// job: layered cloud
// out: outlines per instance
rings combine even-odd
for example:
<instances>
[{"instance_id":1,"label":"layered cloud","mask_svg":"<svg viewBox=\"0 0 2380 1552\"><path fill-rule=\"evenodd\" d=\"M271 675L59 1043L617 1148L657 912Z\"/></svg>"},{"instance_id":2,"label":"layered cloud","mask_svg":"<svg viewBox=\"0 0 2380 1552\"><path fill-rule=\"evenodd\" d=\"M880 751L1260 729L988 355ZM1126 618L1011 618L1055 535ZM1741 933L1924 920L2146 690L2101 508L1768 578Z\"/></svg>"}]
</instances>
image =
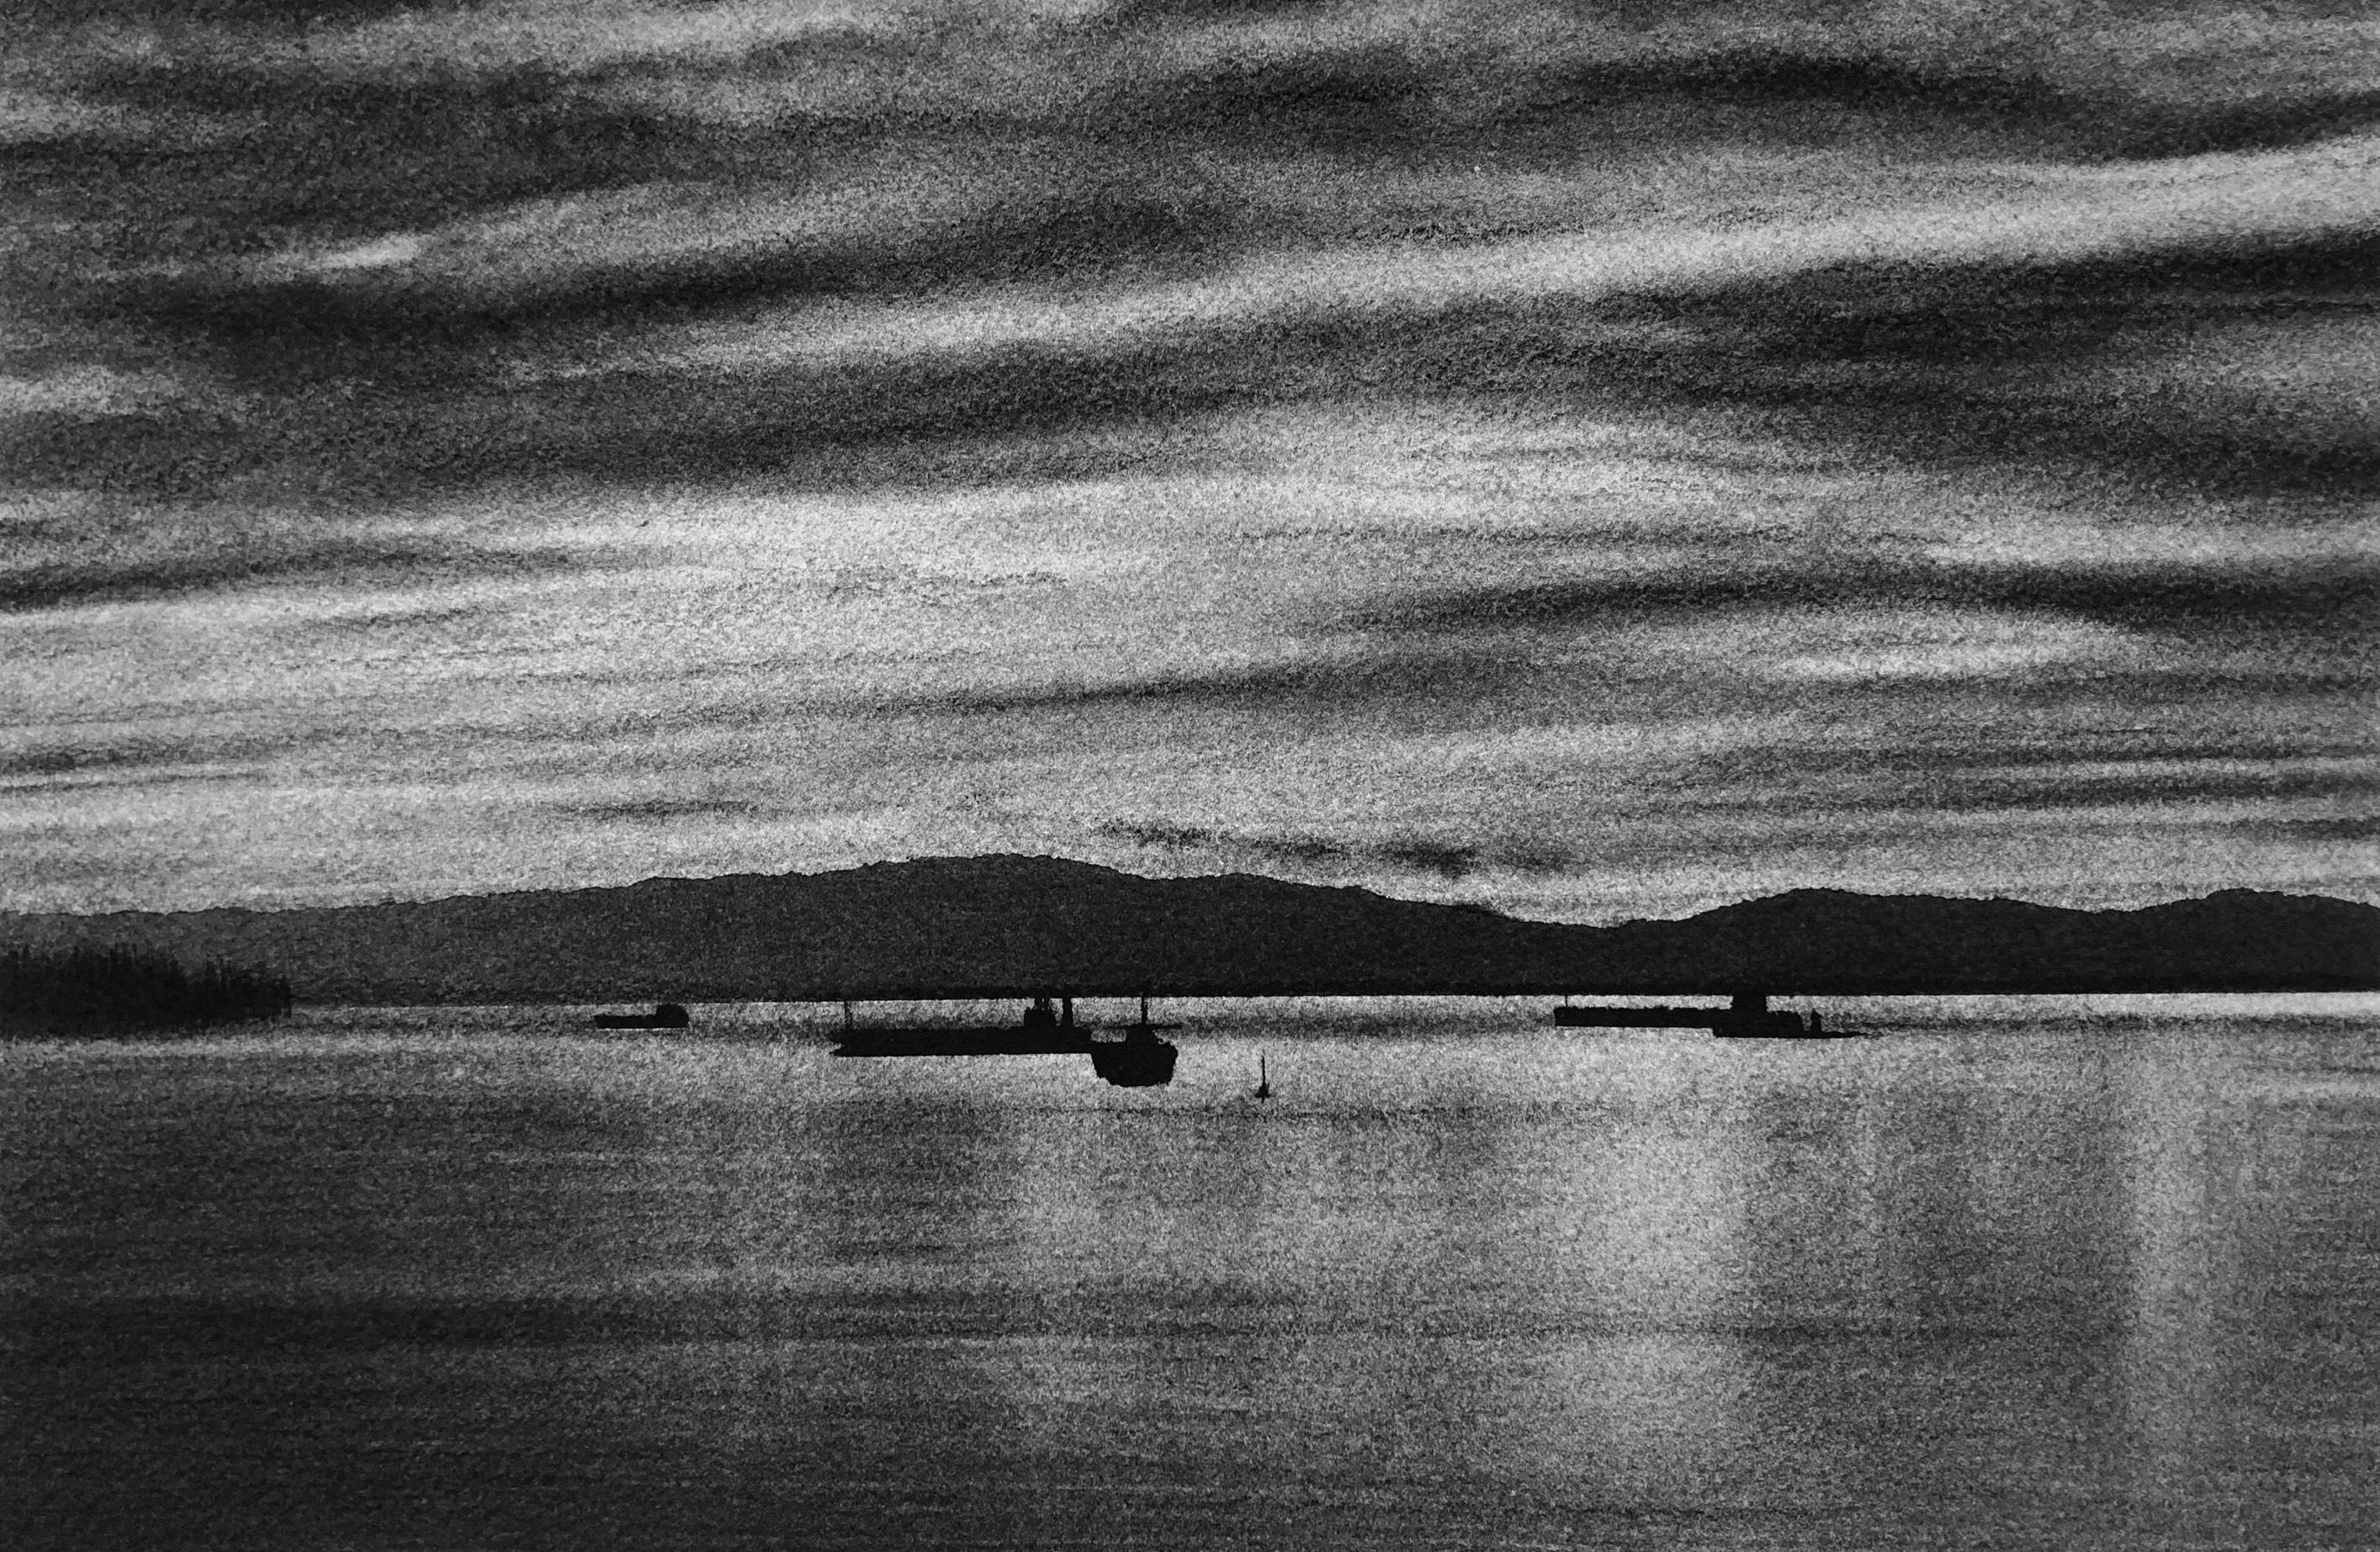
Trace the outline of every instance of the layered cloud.
<instances>
[{"instance_id":1,"label":"layered cloud","mask_svg":"<svg viewBox=\"0 0 2380 1552\"><path fill-rule=\"evenodd\" d=\"M1259 867L1572 915L1671 907L1794 882L1987 889L2112 901L2240 882L2371 893L2374 259L2380 259L2380 27L2334 7L2107 9L2086 27L2051 6L118 6L93 0L11 20L0 120L11 179L0 386L0 650L31 668L0 742L13 904L310 898L1012 848L1161 867Z\"/></svg>"}]
</instances>

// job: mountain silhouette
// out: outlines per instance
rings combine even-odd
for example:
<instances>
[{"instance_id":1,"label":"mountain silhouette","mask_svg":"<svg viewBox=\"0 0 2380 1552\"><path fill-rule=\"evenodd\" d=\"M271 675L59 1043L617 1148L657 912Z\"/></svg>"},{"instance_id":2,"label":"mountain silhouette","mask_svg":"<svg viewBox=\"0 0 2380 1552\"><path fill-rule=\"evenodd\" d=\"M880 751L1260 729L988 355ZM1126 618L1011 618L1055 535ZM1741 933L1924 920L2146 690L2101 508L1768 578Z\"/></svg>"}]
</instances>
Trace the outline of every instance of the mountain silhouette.
<instances>
[{"instance_id":1,"label":"mountain silhouette","mask_svg":"<svg viewBox=\"0 0 2380 1552\"><path fill-rule=\"evenodd\" d=\"M288 978L301 1001L360 1003L575 1002L1029 995L1258 995L1381 993L1820 994L2380 990L2380 908L2325 897L2235 891L2130 911L2084 912L2018 902L1801 890L1671 920L1598 928L1520 920L1475 907L1426 903L1244 874L1157 879L1050 856L935 857L813 875L743 875L330 908L0 915L0 945L119 944L269 967Z\"/></svg>"}]
</instances>

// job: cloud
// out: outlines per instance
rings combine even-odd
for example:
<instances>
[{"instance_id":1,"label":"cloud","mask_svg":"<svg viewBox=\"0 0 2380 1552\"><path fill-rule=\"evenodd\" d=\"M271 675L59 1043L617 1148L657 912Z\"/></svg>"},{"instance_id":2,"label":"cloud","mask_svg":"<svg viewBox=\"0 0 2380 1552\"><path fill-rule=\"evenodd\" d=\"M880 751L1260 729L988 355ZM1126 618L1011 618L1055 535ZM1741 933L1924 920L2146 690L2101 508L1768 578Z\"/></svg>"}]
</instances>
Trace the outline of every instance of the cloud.
<instances>
[{"instance_id":1,"label":"cloud","mask_svg":"<svg viewBox=\"0 0 2380 1552\"><path fill-rule=\"evenodd\" d=\"M212 5L181 10L76 0L11 30L11 327L0 351L9 449L0 623L45 708L141 702L124 720L9 743L25 791L71 822L41 865L86 891L78 848L168 849L211 890L271 855L274 888L672 866L1095 842L1132 859L1242 862L1447 895L1580 899L1632 867L1685 894L1802 867L1873 879L1971 867L1998 880L2070 843L2109 877L2304 871L2369 798L2350 758L2366 746L2375 575L2359 534L2380 467L2369 379L2380 25L2298 7L2107 9L2084 28L2058 5L1338 6L914 6ZM352 730L250 764L286 775L269 812L219 776L249 756L174 755L193 716L255 735ZM812 788L854 806L829 822L780 794ZM2114 855L2127 822L2156 860Z\"/></svg>"},{"instance_id":2,"label":"cloud","mask_svg":"<svg viewBox=\"0 0 2380 1552\"><path fill-rule=\"evenodd\" d=\"M550 805L554 814L598 822L665 822L686 818L741 818L763 812L759 805L745 799L714 797L661 795L605 802L571 802Z\"/></svg>"},{"instance_id":3,"label":"cloud","mask_svg":"<svg viewBox=\"0 0 2380 1552\"><path fill-rule=\"evenodd\" d=\"M241 520L177 515L155 531L113 529L96 525L62 541L24 546L0 563L0 612L40 611L288 582L400 578L409 582L575 572L601 563L575 549L480 544L439 537L379 534L309 533Z\"/></svg>"},{"instance_id":4,"label":"cloud","mask_svg":"<svg viewBox=\"0 0 2380 1552\"><path fill-rule=\"evenodd\" d=\"M1755 416L1773 432L1887 464L2046 467L2198 493L2357 495L2380 479L2369 407L2344 384L2314 384L2277 401L2269 383L2224 382L2202 355L2206 328L2273 312L2267 296L2286 289L2301 309L2354 295L2380 237L2347 228L2301 239L2263 233L2234 204L2265 187L2244 169L2203 183L2187 205L2216 229L2145 254L2126 250L2123 214L2079 205L2058 218L2075 250L1993 261L1979 255L2027 224L2024 210L1962 214L1937 254L1874 259L1924 219L1895 215L1853 233L1772 228L1755 241L1645 233L1511 241L1449 253L1269 253L1198 280L808 308L698 331L673 346L666 331L572 376L508 388L542 398L554 430L603 425L612 432L574 445L549 432L504 459L553 458L606 475L655 456L685 473L766 467L800 443L859 444L1080 427L1163 424L1245 406L1310 404L1381 390L1594 410L1652 406ZM2142 389L2142 362L2171 358L2173 382Z\"/></svg>"},{"instance_id":5,"label":"cloud","mask_svg":"<svg viewBox=\"0 0 2380 1552\"><path fill-rule=\"evenodd\" d=\"M2380 567L2359 554L2273 563L2247 557L2228 561L2025 564L1884 558L1871 553L1779 564L1757 560L1733 566L1657 566L1595 576L1451 589L1419 589L1342 619L1342 628L1390 637L1500 631L1567 630L1599 622L1664 619L1755 609L1800 612L1927 605L1967 610L2059 614L2140 629L2267 628L2336 642L2369 636L2380 625Z\"/></svg>"},{"instance_id":6,"label":"cloud","mask_svg":"<svg viewBox=\"0 0 2380 1552\"><path fill-rule=\"evenodd\" d=\"M2248 758L2228 752L2196 758L2149 757L2112 760L2078 758L2010 766L1981 763L1945 768L1937 773L1934 800L1944 807L1971 810L2042 806L2111 806L2146 804L2220 804L2245 801L2316 802L2368 806L2380 802L2380 763L2362 755L2330 756L2287 755L2277 758Z\"/></svg>"},{"instance_id":7,"label":"cloud","mask_svg":"<svg viewBox=\"0 0 2380 1552\"><path fill-rule=\"evenodd\" d=\"M1609 128L1654 120L1683 140L1841 136L1844 112L1868 118L1869 130L1913 139L1962 132L2041 156L2112 161L2146 160L2290 148L2356 132L2380 122L2380 94L2350 79L2282 96L2167 98L2108 89L2108 81L2057 80L2040 69L1894 57L1887 54L1767 44L1696 53L1588 59L1549 67L1521 88L1508 121L1517 127L1574 133L1597 122Z\"/></svg>"},{"instance_id":8,"label":"cloud","mask_svg":"<svg viewBox=\"0 0 2380 1552\"><path fill-rule=\"evenodd\" d=\"M639 182L503 204L434 227L262 254L228 272L199 271L133 291L135 300L186 326L299 348L394 349L503 339L526 324L696 315L757 299L920 292L964 283L1015 282L1062 274L1078 283L1121 266L1190 263L1233 243L1238 216L1224 200L1172 170L1042 141L1014 139L959 148L919 147L809 167L799 180Z\"/></svg>"},{"instance_id":9,"label":"cloud","mask_svg":"<svg viewBox=\"0 0 2380 1552\"><path fill-rule=\"evenodd\" d=\"M1368 838L1337 837L1319 834L1227 829L1153 819L1104 821L1093 827L1094 834L1123 841L1140 848L1175 854L1205 855L1309 872L1386 868L1396 873L1428 875L1451 881L1488 870L1539 874L1559 874L1577 860L1573 852L1544 841L1475 842L1412 832Z\"/></svg>"},{"instance_id":10,"label":"cloud","mask_svg":"<svg viewBox=\"0 0 2380 1552\"><path fill-rule=\"evenodd\" d=\"M1250 710L1282 705L1315 710L1331 707L1363 707L1400 698L1457 697L1467 688L1484 688L1509 675L1510 661L1499 651L1435 649L1418 653L1341 649L1294 654L1279 660L1184 672L1118 674L1100 680L1027 683L1008 687L965 689L928 696L899 697L877 703L881 709L978 714L1203 706Z\"/></svg>"},{"instance_id":11,"label":"cloud","mask_svg":"<svg viewBox=\"0 0 2380 1552\"><path fill-rule=\"evenodd\" d=\"M0 377L0 418L54 416L86 420L107 417L148 414L176 406L191 396L188 385L168 372L124 372L95 362L85 362L51 370L37 377Z\"/></svg>"},{"instance_id":12,"label":"cloud","mask_svg":"<svg viewBox=\"0 0 2380 1552\"><path fill-rule=\"evenodd\" d=\"M2369 269L2374 161L2370 138L2155 164L2001 165L1900 188L1829 185L1782 152L1769 205L1749 219L1713 187L1679 179L1673 135L1618 142L1626 176L1560 163L1485 167L1511 123L1673 98L1747 145L1779 103L2095 123L2126 111L2092 92L1854 30L1830 50L1786 36L1724 46L1692 28L1662 42L1540 16L1554 44L1524 49L1474 15L1279 29L1250 14L1219 25L925 24L905 12L832 9L773 21L747 6L695 16L613 6L605 19L425 15L253 45L61 55L48 97L182 115L135 149L65 134L37 178L64 221L35 229L28 261L100 332L134 321L262 395L243 423L30 429L27 479L244 497L267 485L404 491L538 479L551 469L598 479L726 478L795 464L811 447L891 446L1176 420L1229 406L1311 403L1370 392L1742 408L1795 435L1897 459L2050 461L2207 488L2353 492L2380 471L2363 422L2254 413L2254 393L2168 392L2148 405L2091 373L2113 330L2156 309L2171 350L2277 288L2340 295ZM1384 201L1463 230L1508 190L1550 182L1572 191L1467 243L1334 239L1335 205ZM1393 144L1402 125L1453 169L1429 182L1330 171L1314 135ZM713 92L851 77L856 96L723 126L689 108ZM2343 114L2326 76L2274 94L2267 109ZM1050 110L1022 83L1055 73L1090 84ZM581 45L607 27L619 50L599 66ZM1638 175L1677 185L1648 213ZM215 122L226 151L184 121Z\"/></svg>"},{"instance_id":13,"label":"cloud","mask_svg":"<svg viewBox=\"0 0 2380 1552\"><path fill-rule=\"evenodd\" d=\"M19 727L0 749L0 783L18 793L70 788L151 786L193 781L248 780L270 761L304 750L320 750L338 736L326 729L283 728L271 733L184 732L168 727L138 723L105 736L93 736L91 730L77 726Z\"/></svg>"}]
</instances>

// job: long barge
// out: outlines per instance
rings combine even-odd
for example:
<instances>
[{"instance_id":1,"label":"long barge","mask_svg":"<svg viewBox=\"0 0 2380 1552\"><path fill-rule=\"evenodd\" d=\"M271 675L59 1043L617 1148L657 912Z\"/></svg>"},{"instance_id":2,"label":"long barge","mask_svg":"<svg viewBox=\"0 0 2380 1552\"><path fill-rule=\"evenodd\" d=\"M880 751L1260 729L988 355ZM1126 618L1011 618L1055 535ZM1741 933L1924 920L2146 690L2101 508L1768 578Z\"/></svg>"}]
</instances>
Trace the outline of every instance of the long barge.
<instances>
[{"instance_id":1,"label":"long barge","mask_svg":"<svg viewBox=\"0 0 2380 1552\"><path fill-rule=\"evenodd\" d=\"M1178 1060L1178 1048L1156 1037L1159 1029L1176 1027L1151 1024L1145 997L1138 1022L1111 1035L1076 1025L1072 997L1059 998L1060 1007L1053 1008L1050 995L1037 996L1017 1025L942 1025L872 1028L856 1026L847 1003L845 1036L831 1054L844 1058L958 1057L1062 1054L1088 1054L1098 1075L1115 1086L1156 1086L1170 1084Z\"/></svg>"},{"instance_id":2,"label":"long barge","mask_svg":"<svg viewBox=\"0 0 2380 1552\"><path fill-rule=\"evenodd\" d=\"M1769 1010L1766 993L1738 993L1727 1007L1688 1007L1560 1006L1554 1011L1554 1025L1568 1027L1678 1027L1708 1029L1715 1037L1735 1038L1845 1038L1861 1032L1825 1029L1820 1013L1812 1012L1806 1021L1791 1012Z\"/></svg>"}]
</instances>

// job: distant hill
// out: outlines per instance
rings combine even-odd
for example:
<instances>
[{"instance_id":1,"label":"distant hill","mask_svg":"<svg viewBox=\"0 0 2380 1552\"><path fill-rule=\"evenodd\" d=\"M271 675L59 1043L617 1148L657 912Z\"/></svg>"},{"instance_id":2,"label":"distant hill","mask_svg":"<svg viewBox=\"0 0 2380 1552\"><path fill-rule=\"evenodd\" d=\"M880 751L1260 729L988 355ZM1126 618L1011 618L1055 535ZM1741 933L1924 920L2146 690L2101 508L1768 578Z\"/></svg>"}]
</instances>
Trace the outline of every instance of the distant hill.
<instances>
[{"instance_id":1,"label":"distant hill","mask_svg":"<svg viewBox=\"0 0 2380 1552\"><path fill-rule=\"evenodd\" d=\"M2322 897L2237 891L2128 912L2085 912L2013 902L1798 891L1672 920L1594 928L1518 920L1488 912L1245 875L1154 879L1049 857L988 856L881 864L827 874L650 879L618 888L521 892L338 908L0 916L0 945L118 944L273 967L304 1001L367 1003L575 1002L1023 995L1039 988L1081 995L1315 994L1396 991L1696 994L1756 989L1777 994L2380 989L2380 908Z\"/></svg>"}]
</instances>

